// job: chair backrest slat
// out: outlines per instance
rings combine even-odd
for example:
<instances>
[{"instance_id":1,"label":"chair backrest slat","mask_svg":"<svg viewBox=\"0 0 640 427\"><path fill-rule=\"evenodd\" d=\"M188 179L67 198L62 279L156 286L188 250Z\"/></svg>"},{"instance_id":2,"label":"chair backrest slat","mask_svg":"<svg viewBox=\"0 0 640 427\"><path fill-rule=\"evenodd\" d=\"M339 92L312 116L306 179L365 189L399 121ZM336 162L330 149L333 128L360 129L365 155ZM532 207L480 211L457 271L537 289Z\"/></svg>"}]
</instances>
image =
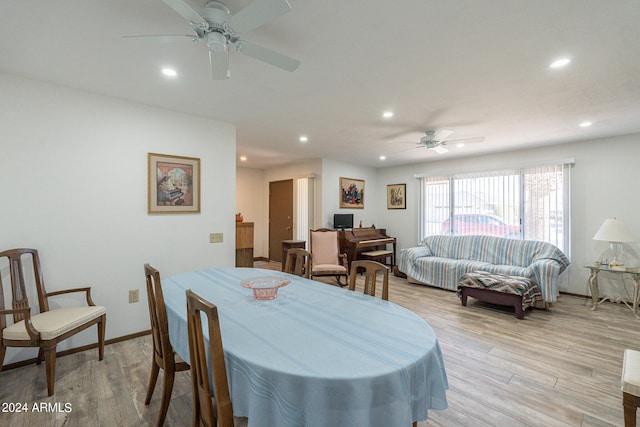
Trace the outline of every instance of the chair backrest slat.
<instances>
[{"instance_id":1,"label":"chair backrest slat","mask_svg":"<svg viewBox=\"0 0 640 427\"><path fill-rule=\"evenodd\" d=\"M310 253L302 248L292 248L287 251L287 253L284 271L288 273L303 277L309 278L310 270Z\"/></svg>"},{"instance_id":2,"label":"chair backrest slat","mask_svg":"<svg viewBox=\"0 0 640 427\"><path fill-rule=\"evenodd\" d=\"M151 324L152 338L156 359L160 361L162 366L166 366L166 358L172 358L171 362L173 362L173 348L169 340L168 323L164 299L161 284L160 274L158 270L146 263L144 267L148 300L148 305Z\"/></svg>"},{"instance_id":3,"label":"chair backrest slat","mask_svg":"<svg viewBox=\"0 0 640 427\"><path fill-rule=\"evenodd\" d=\"M389 268L383 264L375 261L365 260L358 260L351 263L351 271L349 279L349 290L355 291L357 274L359 269L364 269L364 278L365 280L363 292L368 295L376 296L376 285L378 273L381 272L383 281L382 286L383 286L381 298L388 301L388 292Z\"/></svg>"},{"instance_id":4,"label":"chair backrest slat","mask_svg":"<svg viewBox=\"0 0 640 427\"><path fill-rule=\"evenodd\" d=\"M217 422L217 427L233 427L233 409L229 392L221 333L217 307L190 290L186 290L190 357L193 387L194 409L195 420L199 420L198 425L204 425L208 427L215 427ZM209 349L212 371L208 373L206 347L201 312L206 315L208 325ZM213 396L215 396L215 408L213 404L209 377L213 378Z\"/></svg>"},{"instance_id":5,"label":"chair backrest slat","mask_svg":"<svg viewBox=\"0 0 640 427\"><path fill-rule=\"evenodd\" d=\"M37 292L39 305L39 312L44 312L49 310L47 298L40 266L40 261L37 249L23 248L19 248L0 252L0 259L5 258L8 260L12 297L12 309L30 308L28 294L26 290L25 269L30 263L33 270L33 280L35 284ZM5 308L4 296L0 281L0 308ZM24 313L16 313L14 316L14 322L18 322L24 319Z\"/></svg>"}]
</instances>

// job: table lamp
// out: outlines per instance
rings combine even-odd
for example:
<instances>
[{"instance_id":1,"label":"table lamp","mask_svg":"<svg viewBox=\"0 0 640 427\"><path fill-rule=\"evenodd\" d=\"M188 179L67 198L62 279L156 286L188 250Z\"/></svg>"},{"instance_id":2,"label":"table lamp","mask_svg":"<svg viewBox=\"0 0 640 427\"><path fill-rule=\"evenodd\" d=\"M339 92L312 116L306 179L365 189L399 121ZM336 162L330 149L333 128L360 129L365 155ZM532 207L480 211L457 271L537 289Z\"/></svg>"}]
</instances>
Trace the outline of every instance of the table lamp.
<instances>
[{"instance_id":1,"label":"table lamp","mask_svg":"<svg viewBox=\"0 0 640 427\"><path fill-rule=\"evenodd\" d=\"M593 240L608 241L614 259L608 264L612 267L621 267L623 264L620 259L622 242L633 242L634 240L630 230L624 221L620 219L615 218L611 219L606 219L593 237Z\"/></svg>"}]
</instances>

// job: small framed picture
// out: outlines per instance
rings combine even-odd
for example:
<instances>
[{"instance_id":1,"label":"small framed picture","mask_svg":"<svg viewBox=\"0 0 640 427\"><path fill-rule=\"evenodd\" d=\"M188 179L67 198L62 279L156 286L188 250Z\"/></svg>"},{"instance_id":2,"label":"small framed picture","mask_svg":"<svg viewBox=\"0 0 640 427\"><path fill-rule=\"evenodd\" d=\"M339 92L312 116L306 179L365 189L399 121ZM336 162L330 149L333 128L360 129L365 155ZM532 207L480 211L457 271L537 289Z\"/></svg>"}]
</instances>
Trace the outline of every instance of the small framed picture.
<instances>
[{"instance_id":1,"label":"small framed picture","mask_svg":"<svg viewBox=\"0 0 640 427\"><path fill-rule=\"evenodd\" d=\"M340 177L340 201L339 208L347 208L364 209L364 187L365 183L364 180L350 178Z\"/></svg>"},{"instance_id":2,"label":"small framed picture","mask_svg":"<svg viewBox=\"0 0 640 427\"><path fill-rule=\"evenodd\" d=\"M200 159L196 158L153 153L148 153L148 214L173 213L200 213Z\"/></svg>"},{"instance_id":3,"label":"small framed picture","mask_svg":"<svg viewBox=\"0 0 640 427\"><path fill-rule=\"evenodd\" d=\"M392 184L387 186L387 209L406 209L406 184Z\"/></svg>"}]
</instances>

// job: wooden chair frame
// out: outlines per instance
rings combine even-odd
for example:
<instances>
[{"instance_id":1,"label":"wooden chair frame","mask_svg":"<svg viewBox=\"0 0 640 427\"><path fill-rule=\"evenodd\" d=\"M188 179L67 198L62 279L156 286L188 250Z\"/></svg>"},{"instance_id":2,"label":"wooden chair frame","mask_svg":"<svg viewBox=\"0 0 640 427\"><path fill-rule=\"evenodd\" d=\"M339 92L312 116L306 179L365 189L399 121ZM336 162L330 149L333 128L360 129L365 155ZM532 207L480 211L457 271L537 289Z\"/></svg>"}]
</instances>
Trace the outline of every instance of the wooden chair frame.
<instances>
[{"instance_id":1,"label":"wooden chair frame","mask_svg":"<svg viewBox=\"0 0 640 427\"><path fill-rule=\"evenodd\" d=\"M58 343L92 326L97 324L99 360L103 360L106 319L106 313L103 307L96 306L91 297L91 287L86 287L47 292L44 283L42 271L37 249L19 248L0 252L0 258L7 258L9 262L11 280L12 298L12 309L6 309L4 299L1 276L0 280L0 342L0 371L4 360L7 347L39 347L36 364L40 364L44 357L48 396L52 396L54 392L55 378L56 348ZM40 332L34 326L32 320L37 314L32 316L25 286L25 279L23 258L31 258L35 283L38 297L39 313L56 312L49 309L49 298L72 293L84 292L86 301L88 307L102 308L104 314L86 321L62 334L49 339L43 339ZM23 321L29 339L10 339L2 335L7 325L6 315L13 315L14 324Z\"/></svg>"},{"instance_id":2,"label":"wooden chair frame","mask_svg":"<svg viewBox=\"0 0 640 427\"><path fill-rule=\"evenodd\" d=\"M185 371L190 368L189 364L181 360L176 360L177 356L169 340L168 322L159 271L148 264L144 264L145 275L153 345L153 352L150 377L145 400L146 406L150 403L155 387L160 369L164 371L164 376L162 396L160 411L157 422L158 427L164 424L172 392L176 372Z\"/></svg>"},{"instance_id":3,"label":"wooden chair frame","mask_svg":"<svg viewBox=\"0 0 640 427\"><path fill-rule=\"evenodd\" d=\"M382 273L382 294L381 298L384 300L388 300L389 275L389 268L383 264L375 261L367 260L357 260L351 262L351 272L349 278L349 290L355 291L356 285L356 278L359 270L364 268L364 277L365 281L364 286L363 293L372 296L376 296L376 284L379 271Z\"/></svg>"},{"instance_id":4,"label":"wooden chair frame","mask_svg":"<svg viewBox=\"0 0 640 427\"><path fill-rule=\"evenodd\" d=\"M233 410L228 385L220 325L216 306L190 290L186 290L187 310L193 396L193 426L217 427L234 427ZM210 360L212 369L211 376L213 380L213 400L210 385L210 374L207 367L207 357L201 313L206 314L208 326ZM215 400L215 407L212 401Z\"/></svg>"},{"instance_id":5,"label":"wooden chair frame","mask_svg":"<svg viewBox=\"0 0 640 427\"><path fill-rule=\"evenodd\" d=\"M311 254L306 250L302 248L290 248L287 252L284 272L307 278L310 278Z\"/></svg>"},{"instance_id":6,"label":"wooden chair frame","mask_svg":"<svg viewBox=\"0 0 640 427\"><path fill-rule=\"evenodd\" d=\"M335 230L324 228L320 228L322 229L310 230L310 240L309 238L311 258L310 269L310 278L328 276L334 276L337 282L340 286L344 286L348 285L349 271L349 265L346 253L340 253L339 241L338 236L338 232ZM344 267L333 270L328 270L320 272L314 272L314 263L317 262L317 257L314 256L314 241L313 236L317 233L325 233L329 232L334 233L336 237L335 241L337 260L336 267ZM345 279L345 283L340 282L343 276Z\"/></svg>"}]
</instances>

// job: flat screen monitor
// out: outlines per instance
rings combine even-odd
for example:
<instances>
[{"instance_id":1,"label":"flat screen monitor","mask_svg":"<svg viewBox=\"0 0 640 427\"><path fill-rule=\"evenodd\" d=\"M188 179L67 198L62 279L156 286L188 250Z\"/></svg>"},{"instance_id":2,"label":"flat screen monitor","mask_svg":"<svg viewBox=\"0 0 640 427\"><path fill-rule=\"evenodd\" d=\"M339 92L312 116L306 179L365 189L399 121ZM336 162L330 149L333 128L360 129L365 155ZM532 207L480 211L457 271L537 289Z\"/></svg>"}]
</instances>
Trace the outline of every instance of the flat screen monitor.
<instances>
[{"instance_id":1,"label":"flat screen monitor","mask_svg":"<svg viewBox=\"0 0 640 427\"><path fill-rule=\"evenodd\" d=\"M334 214L334 220L333 225L335 229L349 229L353 228L353 214Z\"/></svg>"}]
</instances>

